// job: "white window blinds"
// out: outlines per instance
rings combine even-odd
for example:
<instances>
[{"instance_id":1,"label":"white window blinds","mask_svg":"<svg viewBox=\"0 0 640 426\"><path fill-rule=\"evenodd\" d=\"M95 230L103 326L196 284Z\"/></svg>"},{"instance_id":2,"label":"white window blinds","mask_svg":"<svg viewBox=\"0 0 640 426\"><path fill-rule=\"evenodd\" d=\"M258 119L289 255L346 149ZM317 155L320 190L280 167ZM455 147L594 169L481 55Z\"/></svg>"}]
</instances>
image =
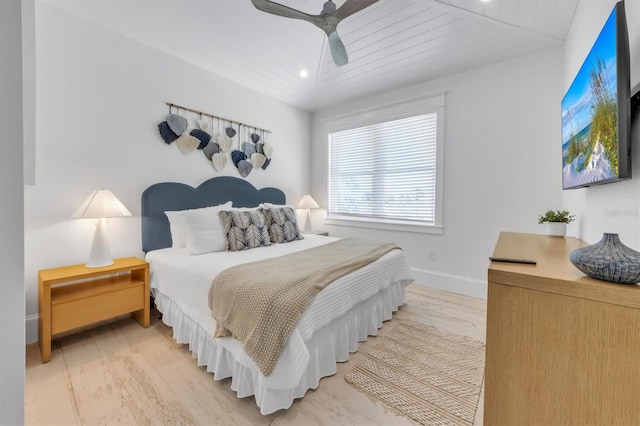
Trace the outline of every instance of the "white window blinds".
<instances>
[{"instance_id":1,"label":"white window blinds","mask_svg":"<svg viewBox=\"0 0 640 426\"><path fill-rule=\"evenodd\" d=\"M329 198L328 212L330 216L345 216L392 220L434 226L436 218L436 163L437 141L437 113L430 113L337 132L329 134Z\"/></svg>"}]
</instances>

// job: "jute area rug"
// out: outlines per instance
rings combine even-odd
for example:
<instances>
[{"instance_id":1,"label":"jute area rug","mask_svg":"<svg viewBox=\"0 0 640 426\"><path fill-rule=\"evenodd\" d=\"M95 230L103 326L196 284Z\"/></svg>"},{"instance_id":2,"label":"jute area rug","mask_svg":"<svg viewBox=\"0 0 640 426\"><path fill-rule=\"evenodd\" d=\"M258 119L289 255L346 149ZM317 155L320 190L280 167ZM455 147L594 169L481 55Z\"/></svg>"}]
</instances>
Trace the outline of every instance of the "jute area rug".
<instances>
[{"instance_id":1,"label":"jute area rug","mask_svg":"<svg viewBox=\"0 0 640 426\"><path fill-rule=\"evenodd\" d=\"M346 381L375 400L381 401L392 411L406 416L423 425L472 425L477 405L484 372L485 343L464 336L460 336L441 331L432 326L410 321L402 321L391 330L373 350L363 353L363 357L345 376Z\"/></svg>"}]
</instances>

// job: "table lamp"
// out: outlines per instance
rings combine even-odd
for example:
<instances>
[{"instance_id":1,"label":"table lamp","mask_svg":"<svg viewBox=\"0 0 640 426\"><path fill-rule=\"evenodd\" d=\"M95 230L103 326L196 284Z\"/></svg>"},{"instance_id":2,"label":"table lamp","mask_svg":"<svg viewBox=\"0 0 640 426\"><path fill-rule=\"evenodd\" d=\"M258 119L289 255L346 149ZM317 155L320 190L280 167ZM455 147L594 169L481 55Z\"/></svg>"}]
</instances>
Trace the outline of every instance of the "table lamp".
<instances>
[{"instance_id":1,"label":"table lamp","mask_svg":"<svg viewBox=\"0 0 640 426\"><path fill-rule=\"evenodd\" d=\"M303 232L306 233L312 233L310 213L310 209L320 208L319 206L308 193L302 197L302 198L297 205L296 208L301 209L306 209L306 217L305 224Z\"/></svg>"},{"instance_id":2,"label":"table lamp","mask_svg":"<svg viewBox=\"0 0 640 426\"><path fill-rule=\"evenodd\" d=\"M98 219L89 256L85 266L89 268L108 266L114 264L110 252L106 232L106 218L132 216L129 211L115 196L110 190L100 189L92 192L88 198L84 201L71 217L74 218L91 218Z\"/></svg>"}]
</instances>

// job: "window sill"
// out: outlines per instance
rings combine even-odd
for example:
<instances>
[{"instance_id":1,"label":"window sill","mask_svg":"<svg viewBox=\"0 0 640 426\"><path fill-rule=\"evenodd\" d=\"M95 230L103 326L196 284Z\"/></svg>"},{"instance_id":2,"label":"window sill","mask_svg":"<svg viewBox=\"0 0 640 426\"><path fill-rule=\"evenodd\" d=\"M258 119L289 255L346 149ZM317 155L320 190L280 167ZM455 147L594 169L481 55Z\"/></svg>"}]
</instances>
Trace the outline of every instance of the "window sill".
<instances>
[{"instance_id":1,"label":"window sill","mask_svg":"<svg viewBox=\"0 0 640 426\"><path fill-rule=\"evenodd\" d=\"M324 218L324 224L329 225L367 228L394 231L431 234L435 234L439 235L443 234L443 226L419 225L414 223L391 220L378 219L356 218L339 216Z\"/></svg>"}]
</instances>

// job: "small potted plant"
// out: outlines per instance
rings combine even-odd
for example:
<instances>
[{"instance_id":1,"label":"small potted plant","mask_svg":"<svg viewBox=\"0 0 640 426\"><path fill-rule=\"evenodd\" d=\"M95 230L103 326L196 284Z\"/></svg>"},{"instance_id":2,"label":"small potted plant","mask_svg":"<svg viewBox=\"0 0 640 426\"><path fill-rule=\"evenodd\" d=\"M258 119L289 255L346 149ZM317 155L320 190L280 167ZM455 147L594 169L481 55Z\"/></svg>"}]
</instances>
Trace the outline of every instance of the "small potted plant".
<instances>
[{"instance_id":1,"label":"small potted plant","mask_svg":"<svg viewBox=\"0 0 640 426\"><path fill-rule=\"evenodd\" d=\"M563 236L563 238L566 234L566 225L575 220L575 215L570 215L569 211L565 210L548 210L544 215L540 215L538 219L539 224L547 223L549 228L549 235Z\"/></svg>"}]
</instances>

